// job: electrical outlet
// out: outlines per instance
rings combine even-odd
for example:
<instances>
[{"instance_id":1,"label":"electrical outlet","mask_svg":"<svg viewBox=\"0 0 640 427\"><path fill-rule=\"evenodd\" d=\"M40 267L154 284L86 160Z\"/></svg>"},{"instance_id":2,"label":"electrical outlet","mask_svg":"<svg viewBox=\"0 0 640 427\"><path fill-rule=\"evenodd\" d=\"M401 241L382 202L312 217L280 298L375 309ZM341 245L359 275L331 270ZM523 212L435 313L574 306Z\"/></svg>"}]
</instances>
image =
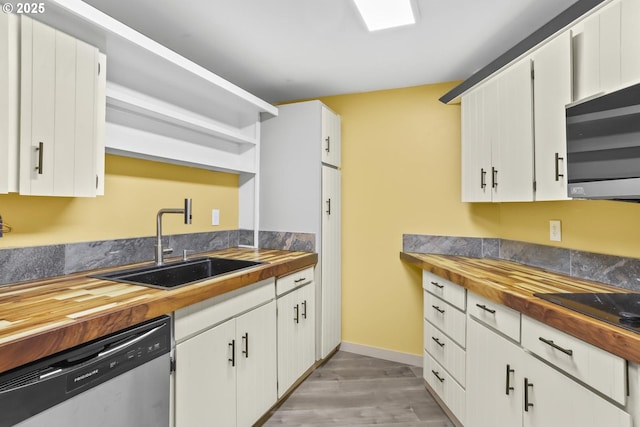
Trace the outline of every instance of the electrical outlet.
<instances>
[{"instance_id":1,"label":"electrical outlet","mask_svg":"<svg viewBox=\"0 0 640 427\"><path fill-rule=\"evenodd\" d=\"M220 210L218 209L212 209L212 226L213 224L215 226L220 225Z\"/></svg>"},{"instance_id":2,"label":"electrical outlet","mask_svg":"<svg viewBox=\"0 0 640 427\"><path fill-rule=\"evenodd\" d=\"M549 239L552 241L561 241L561 221L559 220L550 220L549 223Z\"/></svg>"}]
</instances>

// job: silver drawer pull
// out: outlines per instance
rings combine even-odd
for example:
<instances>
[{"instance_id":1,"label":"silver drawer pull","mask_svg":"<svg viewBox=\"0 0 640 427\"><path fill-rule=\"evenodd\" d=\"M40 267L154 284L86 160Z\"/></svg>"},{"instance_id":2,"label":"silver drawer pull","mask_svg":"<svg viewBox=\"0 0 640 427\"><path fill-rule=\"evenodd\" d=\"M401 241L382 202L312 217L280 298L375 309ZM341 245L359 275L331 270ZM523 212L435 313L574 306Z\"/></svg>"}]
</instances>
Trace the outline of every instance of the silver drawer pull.
<instances>
[{"instance_id":1,"label":"silver drawer pull","mask_svg":"<svg viewBox=\"0 0 640 427\"><path fill-rule=\"evenodd\" d=\"M567 349L563 348L556 344L551 340L548 340L542 337L539 337L539 340L555 349L556 349L570 356L572 356L573 352L571 349Z\"/></svg>"},{"instance_id":2,"label":"silver drawer pull","mask_svg":"<svg viewBox=\"0 0 640 427\"><path fill-rule=\"evenodd\" d=\"M440 285L438 282L431 281L430 283L434 286L440 289L443 289L444 287L444 285Z\"/></svg>"},{"instance_id":3,"label":"silver drawer pull","mask_svg":"<svg viewBox=\"0 0 640 427\"><path fill-rule=\"evenodd\" d=\"M485 311L490 312L488 313L495 314L496 312L496 310L494 310L489 308L488 309L486 305L482 304L477 304L475 305Z\"/></svg>"}]
</instances>

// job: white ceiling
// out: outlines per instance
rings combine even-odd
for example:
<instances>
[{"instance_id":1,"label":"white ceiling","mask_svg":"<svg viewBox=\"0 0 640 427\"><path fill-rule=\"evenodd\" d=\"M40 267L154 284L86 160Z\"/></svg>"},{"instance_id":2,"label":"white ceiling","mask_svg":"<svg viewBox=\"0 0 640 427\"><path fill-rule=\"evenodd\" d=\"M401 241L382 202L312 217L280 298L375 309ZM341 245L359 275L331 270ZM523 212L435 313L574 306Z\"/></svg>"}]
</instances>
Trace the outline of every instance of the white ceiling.
<instances>
[{"instance_id":1,"label":"white ceiling","mask_svg":"<svg viewBox=\"0 0 640 427\"><path fill-rule=\"evenodd\" d=\"M414 0L419 13L417 25L368 33L351 0L84 0L90 4L246 90L271 103L324 96L412 86L467 78L571 5L577 0Z\"/></svg>"}]
</instances>

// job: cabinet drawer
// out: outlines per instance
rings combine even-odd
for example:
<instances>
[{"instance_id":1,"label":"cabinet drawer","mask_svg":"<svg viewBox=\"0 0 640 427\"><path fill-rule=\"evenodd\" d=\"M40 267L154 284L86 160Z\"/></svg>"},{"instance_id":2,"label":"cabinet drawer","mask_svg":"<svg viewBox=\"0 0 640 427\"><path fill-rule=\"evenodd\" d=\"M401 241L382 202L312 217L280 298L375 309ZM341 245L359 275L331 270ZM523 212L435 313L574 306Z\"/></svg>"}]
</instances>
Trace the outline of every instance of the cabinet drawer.
<instances>
[{"instance_id":1,"label":"cabinet drawer","mask_svg":"<svg viewBox=\"0 0 640 427\"><path fill-rule=\"evenodd\" d=\"M522 320L522 343L523 347L534 353L554 366L588 385L621 404L625 404L626 388L626 364L625 360L563 332L523 315Z\"/></svg>"},{"instance_id":2,"label":"cabinet drawer","mask_svg":"<svg viewBox=\"0 0 640 427\"><path fill-rule=\"evenodd\" d=\"M521 314L517 311L498 303L489 300L473 293L469 292L468 297L468 313L482 323L487 325L510 338L518 342L520 341L520 320Z\"/></svg>"},{"instance_id":3,"label":"cabinet drawer","mask_svg":"<svg viewBox=\"0 0 640 427\"><path fill-rule=\"evenodd\" d=\"M304 285L314 280L314 267L310 267L303 270L298 271L289 275L277 278L276 283L276 295L281 295L292 290L296 288Z\"/></svg>"},{"instance_id":4,"label":"cabinet drawer","mask_svg":"<svg viewBox=\"0 0 640 427\"><path fill-rule=\"evenodd\" d=\"M456 308L430 293L425 291L424 294L424 311L425 319L435 326L464 348L466 341L466 318L465 314Z\"/></svg>"},{"instance_id":5,"label":"cabinet drawer","mask_svg":"<svg viewBox=\"0 0 640 427\"><path fill-rule=\"evenodd\" d=\"M425 380L436 394L437 394L463 425L465 423L466 405L465 390L458 384L457 384L441 365L437 362L426 352L424 352L423 367L423 375Z\"/></svg>"},{"instance_id":6,"label":"cabinet drawer","mask_svg":"<svg viewBox=\"0 0 640 427\"><path fill-rule=\"evenodd\" d=\"M439 330L425 320L423 332L424 334L424 349L439 363L445 368L448 372L460 385L465 386L466 370L466 363L465 350L456 344Z\"/></svg>"},{"instance_id":7,"label":"cabinet drawer","mask_svg":"<svg viewBox=\"0 0 640 427\"><path fill-rule=\"evenodd\" d=\"M176 342L180 342L231 318L274 299L275 295L274 279L270 278L244 287L200 302L175 311L174 316L174 333Z\"/></svg>"},{"instance_id":8,"label":"cabinet drawer","mask_svg":"<svg viewBox=\"0 0 640 427\"><path fill-rule=\"evenodd\" d=\"M425 270L423 270L423 289L435 295L464 311L466 307L466 289L450 281Z\"/></svg>"}]
</instances>

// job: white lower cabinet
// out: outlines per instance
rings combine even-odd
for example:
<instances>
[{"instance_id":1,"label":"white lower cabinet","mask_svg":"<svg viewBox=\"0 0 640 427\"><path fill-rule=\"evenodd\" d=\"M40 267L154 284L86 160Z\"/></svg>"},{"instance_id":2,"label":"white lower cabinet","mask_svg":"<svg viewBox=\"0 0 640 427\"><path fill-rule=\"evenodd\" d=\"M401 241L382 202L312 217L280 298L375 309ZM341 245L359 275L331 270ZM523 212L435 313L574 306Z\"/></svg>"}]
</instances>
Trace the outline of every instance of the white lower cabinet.
<instances>
[{"instance_id":1,"label":"white lower cabinet","mask_svg":"<svg viewBox=\"0 0 640 427\"><path fill-rule=\"evenodd\" d=\"M466 318L465 314L466 300L466 290L462 287L427 271L423 271L424 307L424 343L423 376L430 388L442 401L456 418L464 424L466 409L465 389L466 377L465 351L466 339Z\"/></svg>"},{"instance_id":2,"label":"white lower cabinet","mask_svg":"<svg viewBox=\"0 0 640 427\"><path fill-rule=\"evenodd\" d=\"M252 426L277 401L276 307L274 281L271 279L248 287L240 291L239 295L224 295L178 310L175 314L176 360L175 383L175 427Z\"/></svg>"},{"instance_id":3,"label":"white lower cabinet","mask_svg":"<svg viewBox=\"0 0 640 427\"><path fill-rule=\"evenodd\" d=\"M278 385L278 398L282 397L290 388L315 362L315 288L313 278L315 274L312 267L296 275L286 276L277 280L277 313ZM287 292L288 286L280 286L281 283L292 282L295 287ZM280 296L281 288L285 292Z\"/></svg>"},{"instance_id":4,"label":"white lower cabinet","mask_svg":"<svg viewBox=\"0 0 640 427\"><path fill-rule=\"evenodd\" d=\"M486 326L470 316L467 327L467 383L466 390L467 416L465 426L470 427L524 426L529 427L608 427L631 426L631 416L622 409L553 367L527 352L518 344Z\"/></svg>"}]
</instances>

